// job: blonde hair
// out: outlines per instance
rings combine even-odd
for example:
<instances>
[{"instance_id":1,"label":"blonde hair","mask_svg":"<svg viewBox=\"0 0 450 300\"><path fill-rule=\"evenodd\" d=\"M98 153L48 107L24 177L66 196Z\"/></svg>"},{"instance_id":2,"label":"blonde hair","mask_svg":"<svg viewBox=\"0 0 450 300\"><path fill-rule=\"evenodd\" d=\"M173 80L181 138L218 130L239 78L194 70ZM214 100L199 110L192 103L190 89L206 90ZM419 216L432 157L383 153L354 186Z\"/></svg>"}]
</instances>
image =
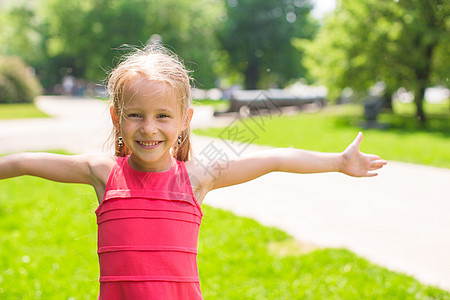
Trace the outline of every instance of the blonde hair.
<instances>
[{"instance_id":1,"label":"blonde hair","mask_svg":"<svg viewBox=\"0 0 450 300\"><path fill-rule=\"evenodd\" d=\"M111 112L114 126L112 137L114 140L116 156L125 156L131 154L131 152L126 145L119 146L120 127L123 117L123 109L125 104L124 91L132 85L138 79L144 79L150 82L157 82L166 83L174 89L179 98L180 107L183 117L183 122L187 117L187 112L191 105L190 83L191 79L182 61L177 55L165 48L159 45L140 49L136 49L126 56L109 75L108 80L107 87L110 97ZM181 134L181 143L176 142L173 146L173 156L180 161L188 161L192 155L192 150L190 140L190 127L188 126Z\"/></svg>"}]
</instances>

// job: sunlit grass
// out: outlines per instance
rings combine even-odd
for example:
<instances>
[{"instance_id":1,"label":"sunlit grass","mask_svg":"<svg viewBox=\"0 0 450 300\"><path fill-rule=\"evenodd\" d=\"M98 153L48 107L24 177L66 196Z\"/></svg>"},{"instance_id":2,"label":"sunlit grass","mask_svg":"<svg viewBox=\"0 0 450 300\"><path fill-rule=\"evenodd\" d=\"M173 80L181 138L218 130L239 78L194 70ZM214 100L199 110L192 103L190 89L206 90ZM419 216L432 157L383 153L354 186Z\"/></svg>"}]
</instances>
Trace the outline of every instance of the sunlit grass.
<instances>
[{"instance_id":1,"label":"sunlit grass","mask_svg":"<svg viewBox=\"0 0 450 300\"><path fill-rule=\"evenodd\" d=\"M1 251L0 268L0 299L68 299L73 296L79 299L95 299L97 293L98 271L98 264L96 256L96 226L94 213L94 192L87 186L60 184L29 177L0 181L0 247Z\"/></svg>"},{"instance_id":2,"label":"sunlit grass","mask_svg":"<svg viewBox=\"0 0 450 300\"><path fill-rule=\"evenodd\" d=\"M194 99L193 101L193 105L196 106L204 106L206 105L211 106L215 109L213 110L223 111L227 110L227 109L229 105L229 101L225 100L220 100L202 99Z\"/></svg>"},{"instance_id":3,"label":"sunlit grass","mask_svg":"<svg viewBox=\"0 0 450 300\"><path fill-rule=\"evenodd\" d=\"M18 119L31 118L43 118L48 117L48 115L39 110L33 103L28 103L24 104L0 104L0 120Z\"/></svg>"},{"instance_id":4,"label":"sunlit grass","mask_svg":"<svg viewBox=\"0 0 450 300\"><path fill-rule=\"evenodd\" d=\"M248 218L237 217L231 213L204 205L204 217L200 234L198 258L202 289L205 299L406 299L450 299L450 294L441 290L423 285L411 277L390 271L370 263L345 249L315 249L293 241L291 237L278 229L265 227ZM0 299L96 299L98 290L98 266L96 250L95 194L89 186L61 184L31 177L0 180Z\"/></svg>"},{"instance_id":5,"label":"sunlit grass","mask_svg":"<svg viewBox=\"0 0 450 300\"><path fill-rule=\"evenodd\" d=\"M251 118L240 120L234 123L240 125L232 130L240 134L230 136L230 127L220 128L200 129L193 131L197 134L213 136L223 138L230 138L241 141L251 140L257 144L279 147L294 147L311 150L330 152L342 151L355 138L358 131L362 130L365 136L361 148L365 152L375 153L386 159L450 168L450 113L445 104L427 104L425 108L428 112L429 119L426 127L422 127L414 116L413 105L397 104L393 109L399 113L382 113L377 120L387 128L383 129L364 129L363 107L355 105L346 105L329 107L324 110L312 113L302 113L292 116L279 116L275 114L264 117L255 116Z\"/></svg>"}]
</instances>

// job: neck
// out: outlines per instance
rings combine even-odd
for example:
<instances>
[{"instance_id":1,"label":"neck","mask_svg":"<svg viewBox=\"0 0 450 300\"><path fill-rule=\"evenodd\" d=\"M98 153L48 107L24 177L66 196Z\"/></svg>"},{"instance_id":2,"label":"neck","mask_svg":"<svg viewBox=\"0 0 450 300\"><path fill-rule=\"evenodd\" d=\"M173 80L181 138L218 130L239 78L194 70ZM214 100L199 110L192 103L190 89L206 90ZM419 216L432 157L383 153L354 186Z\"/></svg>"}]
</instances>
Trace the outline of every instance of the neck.
<instances>
[{"instance_id":1,"label":"neck","mask_svg":"<svg viewBox=\"0 0 450 300\"><path fill-rule=\"evenodd\" d=\"M163 159L153 162L146 162L141 160L136 156L132 154L131 154L128 160L128 162L131 167L132 168L137 171L146 172L164 172L170 170L172 166L173 160L172 156L168 156Z\"/></svg>"}]
</instances>

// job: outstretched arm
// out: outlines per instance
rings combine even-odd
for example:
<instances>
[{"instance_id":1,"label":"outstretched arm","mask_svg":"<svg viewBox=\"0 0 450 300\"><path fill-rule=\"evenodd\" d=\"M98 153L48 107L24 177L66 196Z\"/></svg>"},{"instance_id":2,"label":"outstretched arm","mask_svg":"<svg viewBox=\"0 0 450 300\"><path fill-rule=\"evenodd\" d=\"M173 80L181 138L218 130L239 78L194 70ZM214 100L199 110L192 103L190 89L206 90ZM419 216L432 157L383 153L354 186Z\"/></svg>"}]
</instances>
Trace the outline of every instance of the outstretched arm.
<instances>
[{"instance_id":1,"label":"outstretched arm","mask_svg":"<svg viewBox=\"0 0 450 300\"><path fill-rule=\"evenodd\" d=\"M54 181L70 183L82 183L96 185L101 181L104 181L103 177L108 174L108 161L113 162L112 158L108 158L102 154L66 155L62 155L47 153L19 153L0 157L0 179L15 177L25 175L30 175L40 177Z\"/></svg>"},{"instance_id":2,"label":"outstretched arm","mask_svg":"<svg viewBox=\"0 0 450 300\"><path fill-rule=\"evenodd\" d=\"M349 176L360 177L370 177L378 175L372 171L379 169L384 166L387 162L376 155L362 153L359 149L364 134L360 132L352 143L341 153L327 153L307 151L296 149L287 149L281 154L279 171L298 173L341 172Z\"/></svg>"},{"instance_id":3,"label":"outstretched arm","mask_svg":"<svg viewBox=\"0 0 450 300\"><path fill-rule=\"evenodd\" d=\"M242 183L253 179L273 171L277 171L297 173L341 172L349 176L362 177L369 177L378 175L372 172L384 166L387 162L376 155L362 153L359 148L363 136L360 132L355 140L341 153L326 153L302 150L301 149L285 148L275 149L252 154L217 168L214 172L214 178L210 181L209 189L213 189Z\"/></svg>"}]
</instances>

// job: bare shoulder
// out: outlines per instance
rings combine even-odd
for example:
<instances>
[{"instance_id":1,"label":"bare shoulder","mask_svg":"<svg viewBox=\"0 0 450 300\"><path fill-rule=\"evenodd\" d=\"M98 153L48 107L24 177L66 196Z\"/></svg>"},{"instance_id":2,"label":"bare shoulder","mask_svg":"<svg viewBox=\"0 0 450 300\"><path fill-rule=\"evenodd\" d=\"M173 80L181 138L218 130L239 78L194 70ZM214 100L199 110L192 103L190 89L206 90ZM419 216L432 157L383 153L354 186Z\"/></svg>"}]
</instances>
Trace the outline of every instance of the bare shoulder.
<instances>
[{"instance_id":1,"label":"bare shoulder","mask_svg":"<svg viewBox=\"0 0 450 300\"><path fill-rule=\"evenodd\" d=\"M84 158L88 162L91 173L96 179L100 181L106 185L109 175L117 159L115 156L102 153L96 153L92 154L83 154Z\"/></svg>"},{"instance_id":2,"label":"bare shoulder","mask_svg":"<svg viewBox=\"0 0 450 300\"><path fill-rule=\"evenodd\" d=\"M90 179L90 183L94 188L96 192L99 204L103 201L103 196L104 196L109 176L114 165L116 163L117 157L110 155L104 154L98 153L100 154L85 154L84 157L80 157L80 159L84 159L89 167Z\"/></svg>"},{"instance_id":3,"label":"bare shoulder","mask_svg":"<svg viewBox=\"0 0 450 300\"><path fill-rule=\"evenodd\" d=\"M196 164L194 159L185 164L191 179L191 184L198 201L201 202L207 193L212 190L229 186L240 184L246 182L273 171L278 171L280 158L285 154L278 149L272 149L268 150L255 152L238 158L232 161L218 161L210 166L205 166L201 164Z\"/></svg>"},{"instance_id":4,"label":"bare shoulder","mask_svg":"<svg viewBox=\"0 0 450 300\"><path fill-rule=\"evenodd\" d=\"M212 184L212 178L205 169L200 166L196 164L194 160L186 161L185 164L190 180L193 192L198 202L201 204L203 200L207 193L211 190Z\"/></svg>"},{"instance_id":5,"label":"bare shoulder","mask_svg":"<svg viewBox=\"0 0 450 300\"><path fill-rule=\"evenodd\" d=\"M89 163L91 167L98 167L102 168L107 167L113 168L111 167L116 163L117 159L118 158L112 155L101 153L90 153L88 154L83 154Z\"/></svg>"}]
</instances>

